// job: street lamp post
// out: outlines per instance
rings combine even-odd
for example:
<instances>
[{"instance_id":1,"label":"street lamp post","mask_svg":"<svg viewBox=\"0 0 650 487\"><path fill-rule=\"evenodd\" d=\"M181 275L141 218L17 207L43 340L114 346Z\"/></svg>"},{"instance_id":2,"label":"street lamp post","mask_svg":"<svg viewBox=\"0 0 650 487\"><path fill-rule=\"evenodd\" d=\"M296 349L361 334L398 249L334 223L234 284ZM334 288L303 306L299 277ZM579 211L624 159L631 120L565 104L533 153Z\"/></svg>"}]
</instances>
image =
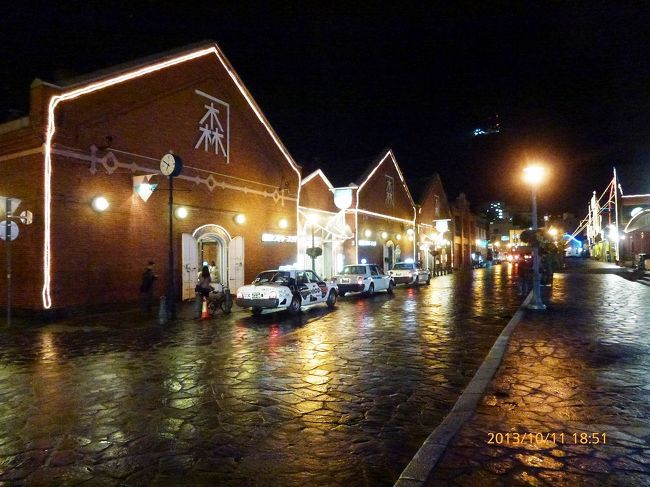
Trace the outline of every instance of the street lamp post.
<instances>
[{"instance_id":1,"label":"street lamp post","mask_svg":"<svg viewBox=\"0 0 650 487\"><path fill-rule=\"evenodd\" d=\"M175 297L174 266L173 230L173 174L168 175L169 181L169 196L168 200L169 210L169 237L168 260L168 292L167 290L168 300L167 305L170 316L173 321L176 317Z\"/></svg>"},{"instance_id":2,"label":"street lamp post","mask_svg":"<svg viewBox=\"0 0 650 487\"><path fill-rule=\"evenodd\" d=\"M183 166L183 161L179 156L168 153L163 156L160 165L161 173L165 176L169 176L169 236L168 269L168 275L167 306L169 314L173 320L176 318L175 296L175 285L173 263L174 265L173 236L173 178L177 176L182 172Z\"/></svg>"},{"instance_id":3,"label":"street lamp post","mask_svg":"<svg viewBox=\"0 0 650 487\"><path fill-rule=\"evenodd\" d=\"M524 169L524 177L527 182L531 184L532 192L532 227L534 236L538 228L537 209L537 189L539 184L543 178L544 174L544 168L540 166L529 166ZM529 309L538 310L545 310L546 308L541 299L540 280L539 263L540 265L539 243L535 237L533 244L533 297L528 306Z\"/></svg>"}]
</instances>

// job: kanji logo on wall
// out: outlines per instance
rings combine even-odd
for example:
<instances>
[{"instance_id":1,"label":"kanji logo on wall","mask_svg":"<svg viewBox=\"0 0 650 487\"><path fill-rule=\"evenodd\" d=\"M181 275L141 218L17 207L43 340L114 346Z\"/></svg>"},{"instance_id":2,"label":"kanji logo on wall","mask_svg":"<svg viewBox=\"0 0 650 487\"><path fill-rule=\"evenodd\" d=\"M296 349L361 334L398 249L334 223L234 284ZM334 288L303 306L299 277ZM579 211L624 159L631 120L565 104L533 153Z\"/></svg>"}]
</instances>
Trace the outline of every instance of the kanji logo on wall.
<instances>
[{"instance_id":1,"label":"kanji logo on wall","mask_svg":"<svg viewBox=\"0 0 650 487\"><path fill-rule=\"evenodd\" d=\"M386 175L386 186L385 205L387 206L394 207L394 178L390 176Z\"/></svg>"},{"instance_id":2,"label":"kanji logo on wall","mask_svg":"<svg viewBox=\"0 0 650 487\"><path fill-rule=\"evenodd\" d=\"M195 90L195 93L205 99L204 103L205 113L199 122L199 128L200 136L195 145L195 149L199 149L202 147L205 152L210 152L214 151L214 154L223 156L226 163L229 163L230 115L230 108L228 104L218 99L199 90Z\"/></svg>"}]
</instances>

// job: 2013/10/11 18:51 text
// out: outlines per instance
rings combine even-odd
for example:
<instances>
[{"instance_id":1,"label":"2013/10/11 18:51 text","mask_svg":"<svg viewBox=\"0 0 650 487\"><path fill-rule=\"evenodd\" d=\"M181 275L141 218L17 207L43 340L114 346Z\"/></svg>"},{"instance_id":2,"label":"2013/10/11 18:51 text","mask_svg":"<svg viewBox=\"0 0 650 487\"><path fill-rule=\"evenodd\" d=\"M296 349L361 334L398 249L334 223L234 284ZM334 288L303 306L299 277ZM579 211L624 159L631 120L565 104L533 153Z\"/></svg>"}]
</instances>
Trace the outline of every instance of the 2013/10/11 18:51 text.
<instances>
[{"instance_id":1,"label":"2013/10/11 18:51 text","mask_svg":"<svg viewBox=\"0 0 650 487\"><path fill-rule=\"evenodd\" d=\"M562 432L542 433L537 433L529 432L523 433L513 432L499 433L488 432L487 445L514 445L525 444L536 445L544 443L553 443L561 445L565 444L582 445L602 445L606 444L607 437L605 432L581 433L566 433Z\"/></svg>"}]
</instances>

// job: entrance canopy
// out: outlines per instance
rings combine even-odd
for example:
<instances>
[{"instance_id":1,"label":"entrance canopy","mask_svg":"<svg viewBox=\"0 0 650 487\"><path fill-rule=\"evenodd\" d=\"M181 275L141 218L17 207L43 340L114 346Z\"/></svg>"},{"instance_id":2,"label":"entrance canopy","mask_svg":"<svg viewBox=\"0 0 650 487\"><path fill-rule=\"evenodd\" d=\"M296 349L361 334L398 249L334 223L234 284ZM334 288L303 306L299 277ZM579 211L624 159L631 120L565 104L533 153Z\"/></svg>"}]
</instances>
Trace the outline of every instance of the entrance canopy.
<instances>
[{"instance_id":1,"label":"entrance canopy","mask_svg":"<svg viewBox=\"0 0 650 487\"><path fill-rule=\"evenodd\" d=\"M624 230L625 233L629 233L635 231L650 231L650 209L646 209L639 212L629 221Z\"/></svg>"}]
</instances>

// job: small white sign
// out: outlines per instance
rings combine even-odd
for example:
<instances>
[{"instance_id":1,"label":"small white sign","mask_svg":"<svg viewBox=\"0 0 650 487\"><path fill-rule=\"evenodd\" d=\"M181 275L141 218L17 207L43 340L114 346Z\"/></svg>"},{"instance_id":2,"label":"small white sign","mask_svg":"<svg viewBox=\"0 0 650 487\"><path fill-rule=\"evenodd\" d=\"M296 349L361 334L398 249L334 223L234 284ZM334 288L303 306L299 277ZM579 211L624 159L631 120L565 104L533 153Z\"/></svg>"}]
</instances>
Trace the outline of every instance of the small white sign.
<instances>
[{"instance_id":1,"label":"small white sign","mask_svg":"<svg viewBox=\"0 0 650 487\"><path fill-rule=\"evenodd\" d=\"M371 246L373 247L377 245L377 243L376 241L368 240L359 240L358 243L359 246Z\"/></svg>"},{"instance_id":2,"label":"small white sign","mask_svg":"<svg viewBox=\"0 0 650 487\"><path fill-rule=\"evenodd\" d=\"M26 225L30 225L33 221L33 215L31 211L27 210L26 210L20 213L20 219L22 223Z\"/></svg>"},{"instance_id":3,"label":"small white sign","mask_svg":"<svg viewBox=\"0 0 650 487\"><path fill-rule=\"evenodd\" d=\"M19 227L15 222L11 221L9 223L9 228L7 231L7 220L0 222L0 236L3 240L7 240L7 234L8 232L11 241L15 240L18 236L19 232Z\"/></svg>"},{"instance_id":4,"label":"small white sign","mask_svg":"<svg viewBox=\"0 0 650 487\"><path fill-rule=\"evenodd\" d=\"M263 233L262 236L262 241L265 242L288 243L293 243L297 242L297 236L283 235L277 234Z\"/></svg>"}]
</instances>

